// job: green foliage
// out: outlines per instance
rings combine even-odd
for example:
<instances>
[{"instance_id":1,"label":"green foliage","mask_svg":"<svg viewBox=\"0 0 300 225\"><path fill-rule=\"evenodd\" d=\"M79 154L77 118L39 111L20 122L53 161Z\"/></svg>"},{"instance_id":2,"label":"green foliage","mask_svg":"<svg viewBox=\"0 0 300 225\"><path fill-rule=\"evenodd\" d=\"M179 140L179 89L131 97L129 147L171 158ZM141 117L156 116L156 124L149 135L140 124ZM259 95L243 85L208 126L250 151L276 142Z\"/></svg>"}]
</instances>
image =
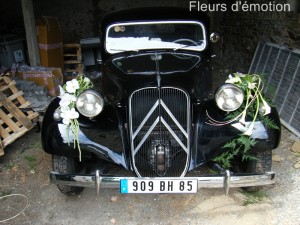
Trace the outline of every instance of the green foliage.
<instances>
[{"instance_id":1,"label":"green foliage","mask_svg":"<svg viewBox=\"0 0 300 225\"><path fill-rule=\"evenodd\" d=\"M258 190L258 191L251 192L245 191L240 192L244 195L244 201L243 206L247 206L248 205L260 203L267 197L266 193L262 192L262 190Z\"/></svg>"},{"instance_id":2,"label":"green foliage","mask_svg":"<svg viewBox=\"0 0 300 225\"><path fill-rule=\"evenodd\" d=\"M272 129L276 129L278 130L279 128L275 122L271 119L268 117L264 116L260 116L259 118L261 122L262 121L265 125L266 127Z\"/></svg>"},{"instance_id":3,"label":"green foliage","mask_svg":"<svg viewBox=\"0 0 300 225\"><path fill-rule=\"evenodd\" d=\"M267 116L263 116L262 114L258 114L258 116L257 120L261 121L267 128L274 129L279 129L278 125L270 118ZM226 116L226 120L231 120L238 117L241 114L245 107L245 105L242 105L238 110L231 112L227 115ZM255 115L255 109L252 104L248 109L247 112L247 116L253 119ZM269 105L271 104L269 103L268 103Z\"/></svg>"},{"instance_id":4,"label":"green foliage","mask_svg":"<svg viewBox=\"0 0 300 225\"><path fill-rule=\"evenodd\" d=\"M225 118L227 120L231 120L239 117L242 113L244 109L244 108L243 104L239 109L234 111L227 114Z\"/></svg>"},{"instance_id":5,"label":"green foliage","mask_svg":"<svg viewBox=\"0 0 300 225\"><path fill-rule=\"evenodd\" d=\"M219 172L217 170L211 169L209 170L209 174L218 174Z\"/></svg>"},{"instance_id":6,"label":"green foliage","mask_svg":"<svg viewBox=\"0 0 300 225\"><path fill-rule=\"evenodd\" d=\"M253 160L257 158L249 153L252 147L256 144L256 141L252 138L248 136L240 135L239 137L232 140L226 143L226 144L222 147L227 149L227 151L219 155L212 160L216 162L225 169L228 169L232 167L232 161L237 155L241 155L242 157L242 161L249 160Z\"/></svg>"},{"instance_id":7,"label":"green foliage","mask_svg":"<svg viewBox=\"0 0 300 225\"><path fill-rule=\"evenodd\" d=\"M232 112L228 113L225 119L227 123L222 122L221 124L229 124L233 122L238 122L244 126L245 130L243 134L232 140L226 143L222 148L226 148L226 151L214 158L213 161L219 163L223 168L228 169L232 167L232 163L233 159L237 156L241 156L242 161L249 160L253 160L257 158L250 154L251 149L256 143L255 139L251 138L252 133L255 128L255 121L261 121L268 129L279 129L278 125L270 118L267 116L272 110L262 91L264 87L263 80L263 75L234 73L233 75L230 75L228 80L226 80L226 83L230 83L235 85L241 88L244 92L244 99L243 103L239 109Z\"/></svg>"},{"instance_id":8,"label":"green foliage","mask_svg":"<svg viewBox=\"0 0 300 225\"><path fill-rule=\"evenodd\" d=\"M23 157L27 160L28 165L31 171L32 170L35 168L36 164L36 158L33 156L27 156Z\"/></svg>"},{"instance_id":9,"label":"green foliage","mask_svg":"<svg viewBox=\"0 0 300 225\"><path fill-rule=\"evenodd\" d=\"M9 163L5 165L5 168L8 170L10 170L16 165L10 161Z\"/></svg>"},{"instance_id":10,"label":"green foliage","mask_svg":"<svg viewBox=\"0 0 300 225\"><path fill-rule=\"evenodd\" d=\"M7 190L5 191L1 191L0 193L0 197L7 196L5 195L10 195L12 192L12 190Z\"/></svg>"},{"instance_id":11,"label":"green foliage","mask_svg":"<svg viewBox=\"0 0 300 225\"><path fill-rule=\"evenodd\" d=\"M231 163L235 156L237 155L238 151L229 151L225 152L215 157L213 160L214 161L219 164L222 168L227 169L228 169L232 166Z\"/></svg>"},{"instance_id":12,"label":"green foliage","mask_svg":"<svg viewBox=\"0 0 300 225\"><path fill-rule=\"evenodd\" d=\"M24 157L28 162L32 162L36 161L36 158L34 156L26 156Z\"/></svg>"},{"instance_id":13,"label":"green foliage","mask_svg":"<svg viewBox=\"0 0 300 225\"><path fill-rule=\"evenodd\" d=\"M40 141L35 143L30 146L28 146L22 149L20 153L22 154L23 153L27 150L34 149L42 148L42 145Z\"/></svg>"}]
</instances>

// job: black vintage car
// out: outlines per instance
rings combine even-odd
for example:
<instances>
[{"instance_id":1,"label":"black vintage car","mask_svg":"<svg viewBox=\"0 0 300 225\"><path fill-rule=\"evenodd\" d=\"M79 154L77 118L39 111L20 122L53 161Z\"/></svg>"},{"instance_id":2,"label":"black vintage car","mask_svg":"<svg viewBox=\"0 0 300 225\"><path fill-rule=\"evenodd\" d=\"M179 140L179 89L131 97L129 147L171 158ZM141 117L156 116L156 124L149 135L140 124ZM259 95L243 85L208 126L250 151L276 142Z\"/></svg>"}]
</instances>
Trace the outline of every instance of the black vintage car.
<instances>
[{"instance_id":1,"label":"black vintage car","mask_svg":"<svg viewBox=\"0 0 300 225\"><path fill-rule=\"evenodd\" d=\"M159 7L158 8L135 9L108 14L101 23L101 52L102 60L101 69L102 76L92 79L93 87L77 96L80 101L76 108L80 115L79 120L78 141L82 156L78 155L78 146L74 144L60 113L60 98L54 99L45 113L42 128L42 142L44 150L53 156L53 171L51 175L51 181L57 185L63 194L79 194L84 187L95 187L98 193L103 188L120 188L121 193L195 193L200 187L223 188L227 194L230 187L246 187L266 185L274 183L275 172L271 172L271 151L279 145L280 129L271 129L265 126L263 121L255 121L252 137L256 142L251 147L250 153L255 157L251 160L244 160L240 154L235 155L230 168L225 168L214 159L222 153L227 151L225 144L241 136L243 132L234 125L237 121L225 122L229 113L238 109L244 102L237 100L237 95L244 96L241 90L235 85L225 84L216 90L212 90L211 55L211 46L219 37L215 34L209 35L209 17L199 12L191 12L187 9ZM280 127L279 116L273 107L271 113L266 116ZM234 94L230 96L221 94L227 91ZM93 110L93 104L97 104L98 110ZM209 168L217 172L211 173Z\"/></svg>"}]
</instances>

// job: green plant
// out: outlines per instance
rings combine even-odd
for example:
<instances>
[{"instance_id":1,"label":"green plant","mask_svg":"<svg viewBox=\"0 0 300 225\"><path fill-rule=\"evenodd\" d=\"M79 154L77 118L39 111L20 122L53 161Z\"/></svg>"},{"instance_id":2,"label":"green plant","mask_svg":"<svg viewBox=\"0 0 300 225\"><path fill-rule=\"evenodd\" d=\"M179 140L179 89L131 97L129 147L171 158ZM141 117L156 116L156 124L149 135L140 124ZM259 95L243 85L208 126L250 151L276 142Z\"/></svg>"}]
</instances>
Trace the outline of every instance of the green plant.
<instances>
[{"instance_id":1,"label":"green plant","mask_svg":"<svg viewBox=\"0 0 300 225\"><path fill-rule=\"evenodd\" d=\"M42 146L41 142L39 142L41 141L37 142L31 145L24 148L20 151L21 154L25 152L26 150L33 149L41 148Z\"/></svg>"},{"instance_id":2,"label":"green plant","mask_svg":"<svg viewBox=\"0 0 300 225\"><path fill-rule=\"evenodd\" d=\"M8 170L12 170L14 168L15 164L10 161L9 163L5 165L5 168Z\"/></svg>"},{"instance_id":3,"label":"green plant","mask_svg":"<svg viewBox=\"0 0 300 225\"><path fill-rule=\"evenodd\" d=\"M232 161L237 155L241 155L242 157L242 161L246 160L250 160L257 159L249 153L252 147L256 144L256 142L253 138L246 136L240 135L239 137L232 140L226 143L222 148L226 148L226 151L221 154L213 159L213 161L217 162L219 164L225 169L229 169L232 165Z\"/></svg>"},{"instance_id":4,"label":"green plant","mask_svg":"<svg viewBox=\"0 0 300 225\"><path fill-rule=\"evenodd\" d=\"M263 190L259 190L257 191L251 192L245 191L241 191L241 193L242 193L244 197L244 201L243 206L247 206L248 205L260 203L266 198L267 198L267 194L262 191Z\"/></svg>"},{"instance_id":5,"label":"green plant","mask_svg":"<svg viewBox=\"0 0 300 225\"><path fill-rule=\"evenodd\" d=\"M27 160L28 166L30 169L30 170L34 170L34 169L36 165L36 158L33 156L25 156L24 158Z\"/></svg>"},{"instance_id":6,"label":"green plant","mask_svg":"<svg viewBox=\"0 0 300 225\"><path fill-rule=\"evenodd\" d=\"M211 174L218 174L219 172L218 171L214 169L210 169L209 172Z\"/></svg>"},{"instance_id":7,"label":"green plant","mask_svg":"<svg viewBox=\"0 0 300 225\"><path fill-rule=\"evenodd\" d=\"M0 197L7 196L5 195L10 195L12 192L12 190L7 190L5 191L1 191L0 193Z\"/></svg>"},{"instance_id":8,"label":"green plant","mask_svg":"<svg viewBox=\"0 0 300 225\"><path fill-rule=\"evenodd\" d=\"M41 148L42 146L42 145L41 141L39 141L35 143L30 147L33 149Z\"/></svg>"},{"instance_id":9,"label":"green plant","mask_svg":"<svg viewBox=\"0 0 300 225\"><path fill-rule=\"evenodd\" d=\"M267 126L274 127L274 129L278 129L275 123L270 118L264 117L271 112L271 108L265 97L262 93L264 86L262 79L259 75L255 74L249 74L235 73L229 76L229 79L224 82L230 83L235 85L242 89L245 95L244 102L240 108L234 112L230 113L227 117L230 121L237 121L245 127L244 135L251 136L253 131L255 121L260 120L265 120ZM246 123L246 117L250 122Z\"/></svg>"},{"instance_id":10,"label":"green plant","mask_svg":"<svg viewBox=\"0 0 300 225\"><path fill-rule=\"evenodd\" d=\"M230 75L228 80L226 80L226 83L230 83L235 85L242 89L245 95L243 103L240 108L234 111L229 113L226 117L227 121L223 122L213 121L218 125L226 125L232 123L232 125L240 129L243 133L234 139L226 143L222 148L226 148L226 151L222 153L212 160L220 164L223 168L227 169L231 167L233 159L240 154L242 156L242 160L252 160L257 159L250 154L250 150L256 143L255 139L251 137L256 121L260 121L267 127L271 129L280 129L275 122L267 116L271 111L270 103L268 103L262 92L263 88L263 83L262 79L259 75L255 74L247 74L235 73L232 75Z\"/></svg>"}]
</instances>

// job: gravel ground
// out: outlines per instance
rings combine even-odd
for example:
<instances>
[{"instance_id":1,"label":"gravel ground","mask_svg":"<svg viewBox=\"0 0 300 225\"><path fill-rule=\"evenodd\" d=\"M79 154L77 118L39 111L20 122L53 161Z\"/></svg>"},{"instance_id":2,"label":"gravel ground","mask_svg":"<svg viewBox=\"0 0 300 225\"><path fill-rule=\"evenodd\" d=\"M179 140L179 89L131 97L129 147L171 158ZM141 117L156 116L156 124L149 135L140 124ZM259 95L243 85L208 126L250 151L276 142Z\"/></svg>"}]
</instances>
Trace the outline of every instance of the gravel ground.
<instances>
[{"instance_id":1,"label":"gravel ground","mask_svg":"<svg viewBox=\"0 0 300 225\"><path fill-rule=\"evenodd\" d=\"M278 155L280 159L279 163L273 161L273 165L272 169L277 173L276 180L276 184L271 188L267 189L268 196L272 196L273 207L276 211L276 215L274 221L275 224L295 224L299 225L300 223L300 169L295 169L294 166L300 159L299 155L290 151L295 140L298 141L295 137L285 130L283 130L282 135L282 139L280 147L273 152L273 155Z\"/></svg>"},{"instance_id":2,"label":"gravel ground","mask_svg":"<svg viewBox=\"0 0 300 225\"><path fill-rule=\"evenodd\" d=\"M260 202L244 206L245 199L249 200L240 189L230 189L229 196L225 196L222 189L202 189L196 194L177 195L173 194L122 195L115 189L105 189L97 197L94 189L85 189L80 196L68 197L60 193L54 184L50 184L48 175L51 168L51 157L42 151L38 133L32 131L9 146L5 150L6 154L0 158L0 196L8 194L21 194L25 196L14 196L0 200L0 222L21 212L21 214L15 218L3 223L8 224L84 224L91 225L106 224L110 225L117 224L198 224L203 225L262 224L266 225L281 224L300 225L300 169L295 169L294 166L300 158L290 150L295 140L293 135L284 129L282 133L282 139L280 147L274 151L273 170L277 173L275 185L266 187L260 192L264 197ZM29 201L26 209L22 212L22 208L26 207L26 197Z\"/></svg>"}]
</instances>

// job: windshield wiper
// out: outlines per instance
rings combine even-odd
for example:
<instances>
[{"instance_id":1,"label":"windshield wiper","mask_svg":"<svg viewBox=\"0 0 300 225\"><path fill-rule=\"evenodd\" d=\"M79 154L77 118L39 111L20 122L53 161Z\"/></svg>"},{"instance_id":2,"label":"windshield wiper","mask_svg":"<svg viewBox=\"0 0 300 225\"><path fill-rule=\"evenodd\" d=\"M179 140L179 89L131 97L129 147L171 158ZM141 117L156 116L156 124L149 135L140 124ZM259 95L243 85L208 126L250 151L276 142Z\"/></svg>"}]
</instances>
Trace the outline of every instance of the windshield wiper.
<instances>
[{"instance_id":1,"label":"windshield wiper","mask_svg":"<svg viewBox=\"0 0 300 225\"><path fill-rule=\"evenodd\" d=\"M139 50L137 49L126 50L124 49L110 49L110 51L114 51L123 52L139 52Z\"/></svg>"},{"instance_id":2,"label":"windshield wiper","mask_svg":"<svg viewBox=\"0 0 300 225\"><path fill-rule=\"evenodd\" d=\"M203 41L199 41L198 43L197 41L197 45L193 44L189 44L183 45L179 47L172 49L175 51L189 47L200 47L198 46L202 45Z\"/></svg>"}]
</instances>

